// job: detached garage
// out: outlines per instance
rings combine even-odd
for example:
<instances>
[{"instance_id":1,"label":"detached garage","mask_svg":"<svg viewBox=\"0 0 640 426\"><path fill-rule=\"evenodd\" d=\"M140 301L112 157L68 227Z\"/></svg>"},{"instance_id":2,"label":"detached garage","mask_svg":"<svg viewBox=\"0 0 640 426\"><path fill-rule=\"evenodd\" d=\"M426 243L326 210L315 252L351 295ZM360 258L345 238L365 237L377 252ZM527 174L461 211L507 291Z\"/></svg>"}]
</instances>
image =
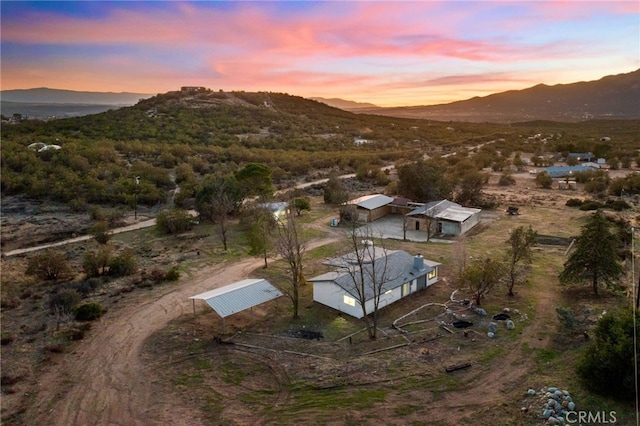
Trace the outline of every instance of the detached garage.
<instances>
[{"instance_id":1,"label":"detached garage","mask_svg":"<svg viewBox=\"0 0 640 426\"><path fill-rule=\"evenodd\" d=\"M456 203L446 200L432 202L419 207L407 214L409 229L425 230L432 225L435 229L432 230L438 234L449 235L462 235L479 223L481 209L463 207Z\"/></svg>"},{"instance_id":2,"label":"detached garage","mask_svg":"<svg viewBox=\"0 0 640 426\"><path fill-rule=\"evenodd\" d=\"M365 223L369 223L374 221L391 213L391 204L394 200L394 198L381 194L371 194L348 201L346 204L355 208L355 218L357 222Z\"/></svg>"},{"instance_id":3,"label":"detached garage","mask_svg":"<svg viewBox=\"0 0 640 426\"><path fill-rule=\"evenodd\" d=\"M264 279L245 279L220 288L215 289L190 297L193 301L193 308L195 316L195 300L204 300L223 320L223 328L225 318L231 315L253 307L274 299L283 295L281 291Z\"/></svg>"}]
</instances>

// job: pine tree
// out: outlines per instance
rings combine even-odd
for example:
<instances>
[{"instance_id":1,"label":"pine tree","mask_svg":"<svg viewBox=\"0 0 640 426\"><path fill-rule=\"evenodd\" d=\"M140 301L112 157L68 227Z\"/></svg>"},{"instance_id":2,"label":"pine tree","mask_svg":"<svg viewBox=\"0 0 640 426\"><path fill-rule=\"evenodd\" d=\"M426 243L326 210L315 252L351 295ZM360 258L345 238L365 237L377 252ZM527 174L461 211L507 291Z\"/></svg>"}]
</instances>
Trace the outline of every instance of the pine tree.
<instances>
[{"instance_id":1,"label":"pine tree","mask_svg":"<svg viewBox=\"0 0 640 426\"><path fill-rule=\"evenodd\" d=\"M561 283L577 283L590 282L595 295L597 296L599 284L603 281L608 287L625 272L617 257L618 236L610 230L610 224L601 212L597 210L582 228L580 236L577 238L574 250L564 265L564 270L558 275Z\"/></svg>"}]
</instances>

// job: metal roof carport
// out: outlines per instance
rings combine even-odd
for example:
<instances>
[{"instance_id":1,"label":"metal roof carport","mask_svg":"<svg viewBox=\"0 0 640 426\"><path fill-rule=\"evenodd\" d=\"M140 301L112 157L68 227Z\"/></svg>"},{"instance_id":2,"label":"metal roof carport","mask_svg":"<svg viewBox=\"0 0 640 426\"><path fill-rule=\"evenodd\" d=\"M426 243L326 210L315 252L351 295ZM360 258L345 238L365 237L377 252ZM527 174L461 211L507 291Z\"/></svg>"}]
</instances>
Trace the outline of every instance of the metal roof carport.
<instances>
[{"instance_id":1,"label":"metal roof carport","mask_svg":"<svg viewBox=\"0 0 640 426\"><path fill-rule=\"evenodd\" d=\"M194 317L195 315L195 300L204 300L223 320L223 329L225 316L226 317L274 299L283 295L281 291L264 279L246 279L190 297L193 301Z\"/></svg>"}]
</instances>

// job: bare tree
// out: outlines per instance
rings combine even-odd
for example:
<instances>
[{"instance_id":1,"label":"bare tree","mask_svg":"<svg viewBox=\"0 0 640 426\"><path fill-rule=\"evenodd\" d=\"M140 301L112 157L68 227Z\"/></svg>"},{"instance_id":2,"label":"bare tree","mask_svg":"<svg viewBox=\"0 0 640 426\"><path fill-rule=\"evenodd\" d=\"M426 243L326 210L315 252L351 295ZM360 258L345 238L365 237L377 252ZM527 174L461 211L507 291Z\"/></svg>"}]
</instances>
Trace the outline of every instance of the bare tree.
<instances>
[{"instance_id":1,"label":"bare tree","mask_svg":"<svg viewBox=\"0 0 640 426\"><path fill-rule=\"evenodd\" d=\"M215 224L216 230L223 244L225 252L228 248L228 242L229 220L231 215L238 210L240 204L242 199L242 193L236 180L232 177L208 176L203 181L202 187L196 196L196 208L202 218L208 218Z\"/></svg>"},{"instance_id":2,"label":"bare tree","mask_svg":"<svg viewBox=\"0 0 640 426\"><path fill-rule=\"evenodd\" d=\"M425 231L427 235L427 242L437 233L437 228L438 220L436 216L442 209L437 205L429 209L425 213Z\"/></svg>"},{"instance_id":3,"label":"bare tree","mask_svg":"<svg viewBox=\"0 0 640 426\"><path fill-rule=\"evenodd\" d=\"M358 228L354 226L348 235L350 248L354 251L345 257L346 261L343 268L351 279L342 289L353 295L362 310L364 320L369 339L376 339L377 333L381 295L384 293L384 285L397 277L390 277L390 269L388 263L388 250L381 242L379 246L373 243L373 235L368 227ZM372 311L367 313L367 301L372 302Z\"/></svg>"},{"instance_id":4,"label":"bare tree","mask_svg":"<svg viewBox=\"0 0 640 426\"><path fill-rule=\"evenodd\" d=\"M408 224L409 224L407 215L405 214L403 214L403 241L407 241L407 236Z\"/></svg>"},{"instance_id":5,"label":"bare tree","mask_svg":"<svg viewBox=\"0 0 640 426\"><path fill-rule=\"evenodd\" d=\"M456 243L452 245L452 258L457 276L456 277L457 280L462 281L464 272L467 266L469 257L466 238L464 236L460 236L456 238Z\"/></svg>"},{"instance_id":6,"label":"bare tree","mask_svg":"<svg viewBox=\"0 0 640 426\"><path fill-rule=\"evenodd\" d=\"M293 307L293 318L299 318L299 289L305 282L303 275L303 259L307 246L306 242L300 234L300 228L294 216L292 209L289 209L284 219L279 222L277 226L277 232L275 236L275 248L278 254L287 262L290 276L290 284L289 288L283 290L291 300Z\"/></svg>"},{"instance_id":7,"label":"bare tree","mask_svg":"<svg viewBox=\"0 0 640 426\"><path fill-rule=\"evenodd\" d=\"M423 214L421 215L424 220L424 225L423 229L427 235L427 242L437 233L438 229L438 222L437 214L444 210L442 205L441 207L441 202L432 205L431 207L425 208Z\"/></svg>"}]
</instances>

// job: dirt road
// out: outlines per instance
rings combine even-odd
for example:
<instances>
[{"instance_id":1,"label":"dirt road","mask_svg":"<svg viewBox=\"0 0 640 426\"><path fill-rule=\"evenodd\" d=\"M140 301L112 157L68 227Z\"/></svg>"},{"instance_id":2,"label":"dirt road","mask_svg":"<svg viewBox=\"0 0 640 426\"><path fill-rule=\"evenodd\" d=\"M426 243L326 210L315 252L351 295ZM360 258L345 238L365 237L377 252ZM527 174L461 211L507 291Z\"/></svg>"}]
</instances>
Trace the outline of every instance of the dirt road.
<instances>
[{"instance_id":1,"label":"dirt road","mask_svg":"<svg viewBox=\"0 0 640 426\"><path fill-rule=\"evenodd\" d=\"M89 240L93 238L93 235L84 235L80 236L55 242L41 245L8 251L1 254L5 257L8 257L27 253L65 245ZM109 232L112 234L116 234L145 228L155 226L156 222L156 218L153 218L130 225L114 229Z\"/></svg>"},{"instance_id":2,"label":"dirt road","mask_svg":"<svg viewBox=\"0 0 640 426\"><path fill-rule=\"evenodd\" d=\"M196 272L193 276L181 279L175 286L157 288L147 292L141 292L126 299L126 305L107 313L78 346L75 352L60 357L57 365L53 365L39 377L32 396L33 400L31 407L25 415L26 424L65 425L148 425L152 424L181 425L196 425L203 424L194 412L187 412L172 395L160 392L160 388L154 381L154 370L157 366L149 365L141 356L144 341L155 332L167 326L170 321L192 311L192 303L188 297L204 291L220 287L245 278L255 269L261 267L263 260L252 258L233 263L215 265ZM341 236L335 235L310 242L309 249L337 241Z\"/></svg>"}]
</instances>

